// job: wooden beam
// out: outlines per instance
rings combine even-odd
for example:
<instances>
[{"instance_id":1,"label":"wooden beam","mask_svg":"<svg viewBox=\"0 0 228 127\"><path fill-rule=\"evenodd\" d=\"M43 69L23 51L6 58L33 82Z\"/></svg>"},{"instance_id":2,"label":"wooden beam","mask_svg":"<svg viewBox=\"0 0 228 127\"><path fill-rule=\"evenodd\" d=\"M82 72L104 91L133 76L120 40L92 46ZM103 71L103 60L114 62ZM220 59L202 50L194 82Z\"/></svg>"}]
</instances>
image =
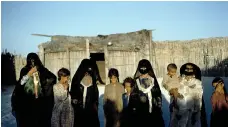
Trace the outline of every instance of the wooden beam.
<instances>
[{"instance_id":1,"label":"wooden beam","mask_svg":"<svg viewBox=\"0 0 228 127\"><path fill-rule=\"evenodd\" d=\"M52 37L52 35L39 34L30 34L33 36L37 36L48 37Z\"/></svg>"},{"instance_id":2,"label":"wooden beam","mask_svg":"<svg viewBox=\"0 0 228 127\"><path fill-rule=\"evenodd\" d=\"M90 58L89 45L89 39L86 39L86 56L89 60Z\"/></svg>"},{"instance_id":3,"label":"wooden beam","mask_svg":"<svg viewBox=\"0 0 228 127\"><path fill-rule=\"evenodd\" d=\"M66 53L67 53L67 57L68 69L71 70L70 65L70 52L68 47Z\"/></svg>"},{"instance_id":4,"label":"wooden beam","mask_svg":"<svg viewBox=\"0 0 228 127\"><path fill-rule=\"evenodd\" d=\"M45 51L42 45L40 45L39 48L39 55L40 59L44 66L45 66Z\"/></svg>"},{"instance_id":5,"label":"wooden beam","mask_svg":"<svg viewBox=\"0 0 228 127\"><path fill-rule=\"evenodd\" d=\"M107 85L109 81L108 76L109 60L108 54L107 45L104 45L104 49L105 61L105 75L106 79L105 84Z\"/></svg>"}]
</instances>

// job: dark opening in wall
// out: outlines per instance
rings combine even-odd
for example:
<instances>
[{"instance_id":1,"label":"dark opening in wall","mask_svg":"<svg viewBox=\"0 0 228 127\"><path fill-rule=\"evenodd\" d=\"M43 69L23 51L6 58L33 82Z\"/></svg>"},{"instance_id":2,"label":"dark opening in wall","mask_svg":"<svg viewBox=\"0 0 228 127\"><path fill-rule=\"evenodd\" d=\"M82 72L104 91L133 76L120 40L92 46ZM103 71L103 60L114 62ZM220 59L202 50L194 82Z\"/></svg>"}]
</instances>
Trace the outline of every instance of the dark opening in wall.
<instances>
[{"instance_id":1,"label":"dark opening in wall","mask_svg":"<svg viewBox=\"0 0 228 127\"><path fill-rule=\"evenodd\" d=\"M96 61L105 61L104 57L104 53L90 53L91 60L92 59Z\"/></svg>"},{"instance_id":2,"label":"dark opening in wall","mask_svg":"<svg viewBox=\"0 0 228 127\"><path fill-rule=\"evenodd\" d=\"M106 78L105 71L105 62L104 53L90 53L90 59L94 60L95 62L96 60L96 64L97 64L100 75L101 78L104 83Z\"/></svg>"}]
</instances>

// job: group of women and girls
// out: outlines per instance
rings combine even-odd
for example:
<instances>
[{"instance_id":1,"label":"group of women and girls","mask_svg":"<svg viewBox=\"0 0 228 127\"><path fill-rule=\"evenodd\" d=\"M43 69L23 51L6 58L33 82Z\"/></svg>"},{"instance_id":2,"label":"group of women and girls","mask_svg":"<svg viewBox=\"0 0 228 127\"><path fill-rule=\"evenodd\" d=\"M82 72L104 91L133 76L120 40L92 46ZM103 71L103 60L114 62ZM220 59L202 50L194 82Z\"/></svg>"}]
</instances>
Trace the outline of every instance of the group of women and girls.
<instances>
[{"instance_id":1,"label":"group of women and girls","mask_svg":"<svg viewBox=\"0 0 228 127\"><path fill-rule=\"evenodd\" d=\"M29 53L27 57L27 65L21 69L20 76L12 96L12 109L13 113L16 118L18 127L99 127L100 125L98 114L99 93L97 83L104 84L101 79L96 62L90 59L83 59L71 81L71 73L67 68L62 68L57 72L58 77L43 66L37 54L33 53ZM165 126L162 114L162 97L159 85L151 64L148 60L142 59L139 63L137 69L133 78L128 77L120 84L118 70L114 68L110 68L108 75L111 83L105 86L104 97L104 105L105 127L136 127L140 126L151 127L149 126L161 127ZM177 66L174 64L169 64L167 68L167 74L163 77L162 86L169 92L171 97L170 112L170 127L199 127L207 126L206 121L205 109L203 97L203 86L201 80L201 73L199 67L191 63L185 63L180 69L180 76L177 76ZM214 91L211 97L212 108L211 119L211 127L227 127L228 125L226 121L228 109L228 96L226 92L224 82L222 78L218 77L213 80L212 84Z\"/></svg>"}]
</instances>

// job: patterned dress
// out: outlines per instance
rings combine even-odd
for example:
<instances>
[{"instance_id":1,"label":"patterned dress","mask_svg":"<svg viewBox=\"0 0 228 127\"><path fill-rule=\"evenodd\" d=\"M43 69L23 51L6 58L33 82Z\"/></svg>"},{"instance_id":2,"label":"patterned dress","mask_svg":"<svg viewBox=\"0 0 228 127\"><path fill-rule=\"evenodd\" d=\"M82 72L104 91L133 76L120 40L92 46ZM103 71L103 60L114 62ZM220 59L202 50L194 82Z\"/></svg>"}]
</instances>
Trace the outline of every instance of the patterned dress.
<instances>
[{"instance_id":1,"label":"patterned dress","mask_svg":"<svg viewBox=\"0 0 228 127\"><path fill-rule=\"evenodd\" d=\"M51 126L54 127L73 127L74 119L74 113L73 108L71 104L71 97L68 91L69 90L65 90L62 84L58 83L59 84L54 85L53 89L54 93L54 102L55 102L52 115L52 119Z\"/></svg>"}]
</instances>

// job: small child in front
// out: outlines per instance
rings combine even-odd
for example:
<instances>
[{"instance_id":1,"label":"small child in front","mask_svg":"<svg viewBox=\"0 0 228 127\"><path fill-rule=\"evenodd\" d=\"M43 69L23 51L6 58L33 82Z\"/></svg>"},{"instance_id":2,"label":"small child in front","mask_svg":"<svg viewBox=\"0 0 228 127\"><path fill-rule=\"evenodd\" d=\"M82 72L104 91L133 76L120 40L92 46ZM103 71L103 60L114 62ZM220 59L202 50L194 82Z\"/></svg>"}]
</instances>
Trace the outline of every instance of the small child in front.
<instances>
[{"instance_id":1,"label":"small child in front","mask_svg":"<svg viewBox=\"0 0 228 127\"><path fill-rule=\"evenodd\" d=\"M182 96L178 93L178 89L180 86L180 81L176 73L177 69L177 66L173 63L172 63L168 65L167 68L168 73L164 76L162 83L163 87L168 91L169 91L169 93L171 97L171 102L174 107L178 109L177 102L177 97L181 97Z\"/></svg>"}]
</instances>

